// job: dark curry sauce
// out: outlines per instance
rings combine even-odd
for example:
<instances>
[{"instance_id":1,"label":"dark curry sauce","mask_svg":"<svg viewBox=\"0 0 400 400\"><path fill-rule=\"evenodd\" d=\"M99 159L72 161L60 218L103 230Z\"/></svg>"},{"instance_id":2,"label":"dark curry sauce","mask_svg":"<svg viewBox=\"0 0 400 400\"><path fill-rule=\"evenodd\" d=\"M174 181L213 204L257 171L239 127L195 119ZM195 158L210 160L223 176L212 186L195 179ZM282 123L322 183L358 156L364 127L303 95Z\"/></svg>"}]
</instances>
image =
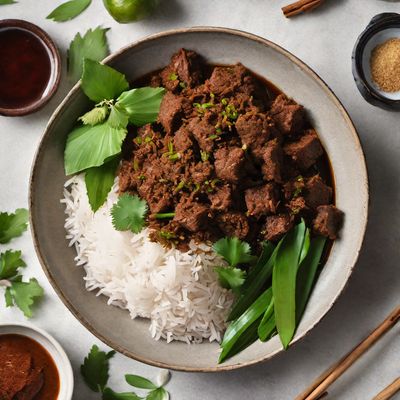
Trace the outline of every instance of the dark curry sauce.
<instances>
[{"instance_id":1,"label":"dark curry sauce","mask_svg":"<svg viewBox=\"0 0 400 400\"><path fill-rule=\"evenodd\" d=\"M56 400L58 396L60 385L59 374L54 361L46 349L36 341L26 336L17 334L5 334L0 336L0 399L5 400L10 400L22 398L28 400Z\"/></svg>"}]
</instances>

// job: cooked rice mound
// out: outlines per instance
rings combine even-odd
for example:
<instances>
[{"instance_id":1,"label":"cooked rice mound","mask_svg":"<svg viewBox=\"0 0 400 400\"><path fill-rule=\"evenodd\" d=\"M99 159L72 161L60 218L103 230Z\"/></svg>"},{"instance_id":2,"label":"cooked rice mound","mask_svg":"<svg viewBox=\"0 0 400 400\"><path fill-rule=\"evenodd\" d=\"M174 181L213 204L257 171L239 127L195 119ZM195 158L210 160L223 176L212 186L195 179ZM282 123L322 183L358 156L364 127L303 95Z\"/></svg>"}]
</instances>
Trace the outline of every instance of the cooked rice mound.
<instances>
[{"instance_id":1,"label":"cooked rice mound","mask_svg":"<svg viewBox=\"0 0 400 400\"><path fill-rule=\"evenodd\" d=\"M117 200L118 183L117 180L106 202L96 213L92 212L87 198L84 175L76 175L65 184L64 197L61 201L65 206L66 220L65 226L70 246L75 246L77 254L75 260L77 265L84 268L86 289L108 297L108 303L128 310L132 318L141 317L150 319L150 333L155 340L162 338L168 341L200 342L204 339L211 341L220 341L225 327L225 319L233 300L232 294L220 286L213 267L225 264L220 257L214 253L211 247L205 244L189 243L190 250L184 253L176 249L167 249L149 240L149 230L145 229L138 234L116 231L112 225L110 212L113 205Z\"/></svg>"}]
</instances>

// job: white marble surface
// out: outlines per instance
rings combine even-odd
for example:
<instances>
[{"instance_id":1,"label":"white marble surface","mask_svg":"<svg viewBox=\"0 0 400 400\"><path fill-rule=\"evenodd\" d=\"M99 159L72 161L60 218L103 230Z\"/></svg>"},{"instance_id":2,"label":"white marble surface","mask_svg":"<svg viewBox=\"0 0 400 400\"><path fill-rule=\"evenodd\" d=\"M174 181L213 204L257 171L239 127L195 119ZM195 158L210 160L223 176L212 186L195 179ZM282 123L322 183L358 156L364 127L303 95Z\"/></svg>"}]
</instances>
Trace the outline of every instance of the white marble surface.
<instances>
[{"instance_id":1,"label":"white marble surface","mask_svg":"<svg viewBox=\"0 0 400 400\"><path fill-rule=\"evenodd\" d=\"M344 294L334 308L315 330L303 341L268 363L228 373L212 374L200 374L174 373L168 387L174 399L252 399L281 400L292 399L320 373L357 343L399 303L400 283L399 249L400 241L400 162L400 114L381 110L366 103L358 93L351 75L351 51L357 36L375 14L387 11L400 11L400 4L383 2L378 0L327 0L326 5L313 13L291 20L286 20L279 9L290 0L166 0L157 14L145 22L127 25L118 25L108 16L100 1L94 1L89 10L73 21L57 24L44 18L61 1L47 0L19 0L18 4L0 7L0 18L22 18L40 25L56 40L65 61L66 50L75 33L100 25L111 28L108 35L112 51L148 34L174 28L201 25L223 26L241 29L263 36L281 45L297 55L318 72L337 94L349 111L359 131L368 163L371 187L371 202L370 221L364 247L356 270ZM39 113L23 118L0 118L0 209L10 211L27 205L29 171L35 151L49 116L70 88L64 78L61 87L53 100ZM46 296L32 322L55 336L65 348L73 364L75 375L75 399L99 399L98 395L91 393L85 386L79 374L79 366L93 342L107 348L79 324L57 297L43 274L33 249L30 236L26 235L12 243L12 247L23 250L28 267L25 275L37 277L46 289ZM369 399L400 374L400 327L396 327L332 387L328 398L362 400ZM124 373L136 373L155 378L158 370L118 355L112 361L110 385L119 391L127 389L122 379ZM0 298L0 321L24 321L23 315L13 309L6 309Z\"/></svg>"}]
</instances>

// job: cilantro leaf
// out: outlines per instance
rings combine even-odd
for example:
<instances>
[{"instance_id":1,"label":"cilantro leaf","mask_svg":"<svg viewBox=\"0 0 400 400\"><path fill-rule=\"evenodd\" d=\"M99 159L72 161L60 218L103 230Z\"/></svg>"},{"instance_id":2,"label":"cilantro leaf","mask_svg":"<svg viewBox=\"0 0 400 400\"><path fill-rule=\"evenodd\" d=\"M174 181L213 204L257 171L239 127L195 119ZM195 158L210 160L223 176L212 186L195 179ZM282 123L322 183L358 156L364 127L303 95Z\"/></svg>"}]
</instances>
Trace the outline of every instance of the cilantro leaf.
<instances>
[{"instance_id":1,"label":"cilantro leaf","mask_svg":"<svg viewBox=\"0 0 400 400\"><path fill-rule=\"evenodd\" d=\"M223 238L217 241L213 246L214 251L221 256L228 262L230 266L234 267L240 264L244 264L252 262L256 258L251 255L251 249L249 244L245 241L241 241L236 237L231 238Z\"/></svg>"},{"instance_id":2,"label":"cilantro leaf","mask_svg":"<svg viewBox=\"0 0 400 400\"><path fill-rule=\"evenodd\" d=\"M90 4L92 0L71 0L62 4L52 11L47 17L47 19L51 19L57 22L63 22L74 18L83 12Z\"/></svg>"},{"instance_id":3,"label":"cilantro leaf","mask_svg":"<svg viewBox=\"0 0 400 400\"><path fill-rule=\"evenodd\" d=\"M132 89L121 94L118 99L117 104L123 106L130 116L130 122L138 126L142 126L148 123L154 122L157 118L159 111L161 102L165 92L164 88L143 87L143 88Z\"/></svg>"},{"instance_id":4,"label":"cilantro leaf","mask_svg":"<svg viewBox=\"0 0 400 400\"><path fill-rule=\"evenodd\" d=\"M98 392L103 391L107 383L109 376L109 359L113 357L116 351L111 351L107 353L99 350L98 346L93 345L87 357L85 357L84 362L81 366L80 370L85 382L89 387L92 391Z\"/></svg>"},{"instance_id":5,"label":"cilantro leaf","mask_svg":"<svg viewBox=\"0 0 400 400\"><path fill-rule=\"evenodd\" d=\"M21 251L14 251L8 250L4 253L0 253L0 279L8 279L12 278L16 276L19 268L27 266L21 257Z\"/></svg>"},{"instance_id":6,"label":"cilantro leaf","mask_svg":"<svg viewBox=\"0 0 400 400\"><path fill-rule=\"evenodd\" d=\"M245 271L238 268L230 267L216 267L215 270L219 277L219 281L222 287L235 290L239 288L244 283L246 274Z\"/></svg>"},{"instance_id":7,"label":"cilantro leaf","mask_svg":"<svg viewBox=\"0 0 400 400\"><path fill-rule=\"evenodd\" d=\"M139 400L143 399L134 393L125 392L123 393L117 393L113 391L113 390L109 388L105 388L102 395L102 400Z\"/></svg>"},{"instance_id":8,"label":"cilantro leaf","mask_svg":"<svg viewBox=\"0 0 400 400\"><path fill-rule=\"evenodd\" d=\"M106 100L112 100L129 88L129 84L124 75L110 67L89 59L84 59L83 65L82 84L82 88L85 94L92 100L97 103Z\"/></svg>"},{"instance_id":9,"label":"cilantro leaf","mask_svg":"<svg viewBox=\"0 0 400 400\"><path fill-rule=\"evenodd\" d=\"M0 213L0 244L4 244L9 242L12 239L16 237L21 236L24 231L26 231L28 222L29 216L28 210L24 209L17 209L15 212L10 214L6 213Z\"/></svg>"},{"instance_id":10,"label":"cilantro leaf","mask_svg":"<svg viewBox=\"0 0 400 400\"><path fill-rule=\"evenodd\" d=\"M147 395L146 400L169 400L169 394L164 388L160 387L152 391Z\"/></svg>"},{"instance_id":11,"label":"cilantro leaf","mask_svg":"<svg viewBox=\"0 0 400 400\"><path fill-rule=\"evenodd\" d=\"M86 113L77 120L81 120L84 125L89 125L93 126L101 123L104 122L109 112L108 106L104 105L105 106L96 107Z\"/></svg>"},{"instance_id":12,"label":"cilantro leaf","mask_svg":"<svg viewBox=\"0 0 400 400\"><path fill-rule=\"evenodd\" d=\"M107 159L120 153L122 143L128 131L124 128L115 128L106 122L95 126L86 125L79 127L72 131L69 135L67 141L64 158L64 163L66 175L71 175L86 169L103 165Z\"/></svg>"},{"instance_id":13,"label":"cilantro leaf","mask_svg":"<svg viewBox=\"0 0 400 400\"><path fill-rule=\"evenodd\" d=\"M109 53L109 49L106 34L109 29L98 27L94 30L90 29L82 36L78 32L76 35L70 45L68 52L68 74L69 78L72 82L76 82L81 78L83 67L83 59L89 59L95 61L102 61Z\"/></svg>"},{"instance_id":14,"label":"cilantro leaf","mask_svg":"<svg viewBox=\"0 0 400 400\"><path fill-rule=\"evenodd\" d=\"M42 297L44 293L43 288L39 284L35 278L31 278L29 282L15 281L11 282L11 286L6 288L6 304L8 307L14 305L18 306L23 312L26 317L28 318L32 317L32 312L31 307L34 305L35 301Z\"/></svg>"},{"instance_id":15,"label":"cilantro leaf","mask_svg":"<svg viewBox=\"0 0 400 400\"><path fill-rule=\"evenodd\" d=\"M85 181L89 203L94 213L103 205L106 200L107 196L111 189L114 183L116 170L120 161L118 157L107 162L100 167L96 167L90 168L86 171L85 176Z\"/></svg>"},{"instance_id":16,"label":"cilantro leaf","mask_svg":"<svg viewBox=\"0 0 400 400\"><path fill-rule=\"evenodd\" d=\"M157 387L154 383L147 379L143 377L136 375L125 375L125 379L128 384L134 387L142 389L148 389L150 390L157 389Z\"/></svg>"},{"instance_id":17,"label":"cilantro leaf","mask_svg":"<svg viewBox=\"0 0 400 400\"><path fill-rule=\"evenodd\" d=\"M118 201L113 207L111 211L112 219L113 224L115 229L121 231L130 230L134 233L139 233L143 228L145 224L145 216L147 212L148 207L146 202L142 200L137 196L133 196L126 193L119 197Z\"/></svg>"},{"instance_id":18,"label":"cilantro leaf","mask_svg":"<svg viewBox=\"0 0 400 400\"><path fill-rule=\"evenodd\" d=\"M16 1L12 0L0 0L0 5L7 5L17 3Z\"/></svg>"}]
</instances>

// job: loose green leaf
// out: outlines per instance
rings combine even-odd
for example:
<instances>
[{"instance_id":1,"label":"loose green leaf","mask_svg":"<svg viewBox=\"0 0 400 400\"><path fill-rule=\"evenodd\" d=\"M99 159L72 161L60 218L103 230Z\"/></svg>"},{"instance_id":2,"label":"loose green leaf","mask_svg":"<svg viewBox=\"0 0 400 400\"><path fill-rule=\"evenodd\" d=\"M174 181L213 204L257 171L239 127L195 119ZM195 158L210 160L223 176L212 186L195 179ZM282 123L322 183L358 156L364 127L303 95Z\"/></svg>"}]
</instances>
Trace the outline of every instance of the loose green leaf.
<instances>
[{"instance_id":1,"label":"loose green leaf","mask_svg":"<svg viewBox=\"0 0 400 400\"><path fill-rule=\"evenodd\" d=\"M299 321L304 311L311 292L323 251L327 239L323 237L317 237L312 240L307 257L303 261L300 265L297 277L296 298L296 307L297 321Z\"/></svg>"},{"instance_id":2,"label":"loose green leaf","mask_svg":"<svg viewBox=\"0 0 400 400\"><path fill-rule=\"evenodd\" d=\"M243 264L250 263L254 261L255 257L251 255L251 250L250 246L247 242L241 241L236 237L231 238L223 238L214 243L213 248L215 252L221 256L228 262L230 266L235 267L239 264Z\"/></svg>"},{"instance_id":3,"label":"loose green leaf","mask_svg":"<svg viewBox=\"0 0 400 400\"><path fill-rule=\"evenodd\" d=\"M303 245L303 246L300 257L299 264L301 264L306 257L309 251L311 241L310 236L310 231L307 227L305 234Z\"/></svg>"},{"instance_id":4,"label":"loose green leaf","mask_svg":"<svg viewBox=\"0 0 400 400\"><path fill-rule=\"evenodd\" d=\"M294 334L296 326L296 280L300 257L303 247L306 227L303 221L285 236L276 255L275 263L272 276L272 284L274 300L275 304L274 309L277 328L283 346L287 348Z\"/></svg>"},{"instance_id":5,"label":"loose green leaf","mask_svg":"<svg viewBox=\"0 0 400 400\"><path fill-rule=\"evenodd\" d=\"M13 213L5 213L7 212L0 213L0 244L4 244L8 243L12 239L22 235L22 233L26 231L28 224L29 215L28 210L24 209L18 209Z\"/></svg>"},{"instance_id":6,"label":"loose green leaf","mask_svg":"<svg viewBox=\"0 0 400 400\"><path fill-rule=\"evenodd\" d=\"M85 59L83 65L82 84L82 88L85 94L93 101L97 103L106 100L111 100L117 97L129 88L128 82L123 74L108 66L89 59Z\"/></svg>"},{"instance_id":7,"label":"loose green leaf","mask_svg":"<svg viewBox=\"0 0 400 400\"><path fill-rule=\"evenodd\" d=\"M102 392L107 384L109 376L109 359L113 357L116 351L111 351L107 353L99 350L98 346L93 345L87 357L85 357L84 362L81 366L80 370L85 382L89 387L92 390L96 392Z\"/></svg>"},{"instance_id":8,"label":"loose green leaf","mask_svg":"<svg viewBox=\"0 0 400 400\"><path fill-rule=\"evenodd\" d=\"M219 362L224 361L239 338L255 321L261 317L270 303L272 298L272 289L270 288L265 291L237 320L236 320L231 323L228 327L225 333L223 340L221 344L222 351L219 358Z\"/></svg>"},{"instance_id":9,"label":"loose green leaf","mask_svg":"<svg viewBox=\"0 0 400 400\"><path fill-rule=\"evenodd\" d=\"M116 105L111 107L110 116L109 114L108 122L110 125L116 128L123 128L127 127L129 121L129 117L125 110L120 106Z\"/></svg>"},{"instance_id":10,"label":"loose green leaf","mask_svg":"<svg viewBox=\"0 0 400 400\"><path fill-rule=\"evenodd\" d=\"M273 332L275 330L276 326L274 315L274 301L273 296L269 305L267 309L266 309L262 319L258 328L258 335L260 340L265 342L270 336Z\"/></svg>"},{"instance_id":11,"label":"loose green leaf","mask_svg":"<svg viewBox=\"0 0 400 400\"><path fill-rule=\"evenodd\" d=\"M247 278L244 284L242 289L242 293L236 302L233 306L231 311L228 317L228 321L231 321L239 317L257 298L261 294L264 287L270 277L271 277L276 255L279 248L281 244L281 241L273 251L269 259L263 266L260 262L259 266L256 264L255 268L257 268L258 272L257 276L253 275L251 277L251 285L247 283ZM267 258L262 256L264 261ZM269 249L266 255L266 257L269 253Z\"/></svg>"},{"instance_id":12,"label":"loose green leaf","mask_svg":"<svg viewBox=\"0 0 400 400\"><path fill-rule=\"evenodd\" d=\"M59 6L50 13L47 17L47 19L51 19L57 22L62 22L73 19L84 11L90 4L92 0L72 0L64 3Z\"/></svg>"},{"instance_id":13,"label":"loose green leaf","mask_svg":"<svg viewBox=\"0 0 400 400\"><path fill-rule=\"evenodd\" d=\"M113 207L111 211L113 226L114 224L115 229L121 231L130 230L134 233L139 233L143 229L145 222L145 217L148 209L147 204L144 200L141 200L137 195L133 196L129 194L124 194L119 197L118 201Z\"/></svg>"},{"instance_id":14,"label":"loose green leaf","mask_svg":"<svg viewBox=\"0 0 400 400\"><path fill-rule=\"evenodd\" d=\"M25 262L21 259L21 251L14 251L8 250L5 252L0 254L0 279L11 279L17 275L18 269L26 266Z\"/></svg>"},{"instance_id":15,"label":"loose green leaf","mask_svg":"<svg viewBox=\"0 0 400 400\"><path fill-rule=\"evenodd\" d=\"M70 133L67 140L64 159L65 169L66 175L71 175L86 169L103 165L107 159L120 153L122 143L127 133L127 129L118 128L114 128L106 122L102 124L94 126L85 125L77 128Z\"/></svg>"},{"instance_id":16,"label":"loose green leaf","mask_svg":"<svg viewBox=\"0 0 400 400\"><path fill-rule=\"evenodd\" d=\"M108 28L97 27L94 30L90 29L85 33L83 37L78 33L71 43L68 52L68 77L72 82L76 82L81 78L83 69L83 59L89 59L95 61L102 61L109 53L109 49L106 35Z\"/></svg>"},{"instance_id":17,"label":"loose green leaf","mask_svg":"<svg viewBox=\"0 0 400 400\"><path fill-rule=\"evenodd\" d=\"M165 92L164 88L143 87L135 89L122 93L118 99L117 104L123 107L127 111L131 123L137 126L141 126L156 121L159 111L161 102Z\"/></svg>"},{"instance_id":18,"label":"loose green leaf","mask_svg":"<svg viewBox=\"0 0 400 400\"><path fill-rule=\"evenodd\" d=\"M10 292L10 288L8 286L5 291L5 301L6 307L12 307L14 304L12 296Z\"/></svg>"},{"instance_id":19,"label":"loose green leaf","mask_svg":"<svg viewBox=\"0 0 400 400\"><path fill-rule=\"evenodd\" d=\"M216 267L215 270L219 277L219 281L222 287L229 289L236 290L241 287L245 280L246 272L238 268L230 267Z\"/></svg>"},{"instance_id":20,"label":"loose green leaf","mask_svg":"<svg viewBox=\"0 0 400 400\"><path fill-rule=\"evenodd\" d=\"M107 196L111 189L114 183L116 170L118 166L119 162L119 158L115 158L98 167L88 168L90 169L86 170L85 177L85 181L89 202L93 212L95 212L103 205L107 198Z\"/></svg>"},{"instance_id":21,"label":"loose green leaf","mask_svg":"<svg viewBox=\"0 0 400 400\"><path fill-rule=\"evenodd\" d=\"M126 393L117 393L113 391L113 390L109 388L105 388L102 394L102 400L139 400L143 399L140 397L134 393L124 392Z\"/></svg>"},{"instance_id":22,"label":"loose green leaf","mask_svg":"<svg viewBox=\"0 0 400 400\"><path fill-rule=\"evenodd\" d=\"M109 109L108 107L104 105L105 106L96 107L86 113L77 120L81 120L84 125L89 125L93 126L101 123L104 122L109 113Z\"/></svg>"},{"instance_id":23,"label":"loose green leaf","mask_svg":"<svg viewBox=\"0 0 400 400\"><path fill-rule=\"evenodd\" d=\"M8 307L14 304L19 307L27 318L32 317L32 310L31 308L38 299L42 297L44 293L43 288L39 284L35 278L31 278L29 282L20 282L12 281L11 286L6 289L6 302Z\"/></svg>"},{"instance_id":24,"label":"loose green leaf","mask_svg":"<svg viewBox=\"0 0 400 400\"><path fill-rule=\"evenodd\" d=\"M0 0L0 5L7 5L17 3L16 1L12 0Z\"/></svg>"},{"instance_id":25,"label":"loose green leaf","mask_svg":"<svg viewBox=\"0 0 400 400\"><path fill-rule=\"evenodd\" d=\"M152 391L147 395L146 400L169 400L169 395L167 391L163 388L161 387Z\"/></svg>"},{"instance_id":26,"label":"loose green leaf","mask_svg":"<svg viewBox=\"0 0 400 400\"><path fill-rule=\"evenodd\" d=\"M146 378L137 375L127 374L125 377L126 382L130 385L137 388L144 389L152 390L157 389L157 386L152 382Z\"/></svg>"}]
</instances>

